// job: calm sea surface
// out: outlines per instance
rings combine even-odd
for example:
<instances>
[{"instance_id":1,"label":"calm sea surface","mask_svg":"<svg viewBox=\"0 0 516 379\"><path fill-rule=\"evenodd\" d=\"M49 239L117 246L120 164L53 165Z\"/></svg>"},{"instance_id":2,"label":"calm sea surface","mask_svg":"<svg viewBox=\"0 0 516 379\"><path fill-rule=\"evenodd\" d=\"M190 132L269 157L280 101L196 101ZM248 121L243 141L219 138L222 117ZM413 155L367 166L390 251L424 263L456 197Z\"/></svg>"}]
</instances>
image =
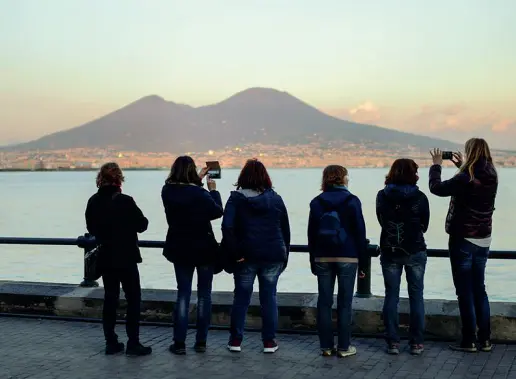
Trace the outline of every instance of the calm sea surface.
<instances>
[{"instance_id":1,"label":"calm sea surface","mask_svg":"<svg viewBox=\"0 0 516 379\"><path fill-rule=\"evenodd\" d=\"M84 211L87 199L95 190L95 172L25 172L21 173L0 173L0 192L1 198L0 235L26 237L77 237L85 232ZM24 246L0 245L0 280L40 281L62 283L78 283L82 280L83 264L82 250L72 247ZM276 169L270 171L275 188L284 198L290 215L293 244L307 244L306 231L309 201L319 192L321 169ZM167 171L127 171L124 192L132 195L150 221L149 230L142 235L141 239L164 240L167 228L160 193ZM499 169L500 183L494 218L493 249L516 250L516 191L516 169ZM377 191L381 188L386 169L351 169L350 174L350 190L361 198L367 226L367 233L372 242L378 242L380 231L375 214L375 199ZM488 264L487 275L487 287L492 300L516 300L516 261L491 259ZM172 265L166 261L159 249L143 249L143 262L140 266L142 285L147 288L159 288L172 289L176 286ZM279 290L285 292L317 292L316 278L310 273L307 254L292 253L287 270L280 279ZM421 188L429 197L431 209L431 220L429 230L425 237L430 248L447 248L447 236L444 231L444 222L449 199L441 199L429 194L427 183L427 169L420 169ZM429 258L425 280L425 297L455 299L448 259ZM223 178L217 182L225 202L238 175L238 170L223 170ZM383 280L378 260L373 258L372 279L372 290L374 294L383 295ZM232 277L223 273L215 277L214 290L233 290ZM454 173L454 169L445 169L442 176L449 179ZM213 223L216 233L220 238L220 219ZM406 285L402 285L403 296L406 296Z\"/></svg>"}]
</instances>

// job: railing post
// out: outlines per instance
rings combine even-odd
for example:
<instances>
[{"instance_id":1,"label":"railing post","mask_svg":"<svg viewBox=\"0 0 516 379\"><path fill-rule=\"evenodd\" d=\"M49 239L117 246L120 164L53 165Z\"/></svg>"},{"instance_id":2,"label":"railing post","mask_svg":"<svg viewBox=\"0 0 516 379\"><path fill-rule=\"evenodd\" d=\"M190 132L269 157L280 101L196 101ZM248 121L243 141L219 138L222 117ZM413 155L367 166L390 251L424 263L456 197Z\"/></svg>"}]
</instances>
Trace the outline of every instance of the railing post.
<instances>
[{"instance_id":1,"label":"railing post","mask_svg":"<svg viewBox=\"0 0 516 379\"><path fill-rule=\"evenodd\" d=\"M368 252L365 266L363 272L364 270L365 278L359 278L360 272L357 272L357 290L354 297L361 298L368 298L372 296L371 287L371 266L372 260L371 255L372 257L371 250L372 246L369 244L370 240L367 240L368 248Z\"/></svg>"},{"instance_id":2,"label":"railing post","mask_svg":"<svg viewBox=\"0 0 516 379\"><path fill-rule=\"evenodd\" d=\"M95 247L90 244L91 243L87 243L92 237L89 233L85 233L84 236L79 236L78 239L79 243L79 247L82 247L84 250L84 256L91 250ZM83 259L84 272L84 276L83 280L80 284L81 287L98 287L99 285L98 281L87 279L88 275L89 277L88 272L89 268L86 264L85 260ZM85 243L81 246L81 239Z\"/></svg>"}]
</instances>

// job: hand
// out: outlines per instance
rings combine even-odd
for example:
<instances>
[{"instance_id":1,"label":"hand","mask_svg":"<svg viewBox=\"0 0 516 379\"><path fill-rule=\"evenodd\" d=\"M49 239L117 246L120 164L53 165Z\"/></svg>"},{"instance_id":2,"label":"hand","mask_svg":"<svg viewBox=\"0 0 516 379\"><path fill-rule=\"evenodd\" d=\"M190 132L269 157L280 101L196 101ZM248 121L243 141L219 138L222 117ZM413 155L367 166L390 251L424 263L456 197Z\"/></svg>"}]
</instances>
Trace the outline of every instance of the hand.
<instances>
[{"instance_id":1,"label":"hand","mask_svg":"<svg viewBox=\"0 0 516 379\"><path fill-rule=\"evenodd\" d=\"M207 174L209 170L209 168L207 167L205 167L200 171L199 176L202 181Z\"/></svg>"},{"instance_id":2,"label":"hand","mask_svg":"<svg viewBox=\"0 0 516 379\"><path fill-rule=\"evenodd\" d=\"M367 276L366 275L363 271L359 271L359 275L357 276L361 279L363 279Z\"/></svg>"},{"instance_id":3,"label":"hand","mask_svg":"<svg viewBox=\"0 0 516 379\"><path fill-rule=\"evenodd\" d=\"M237 263L241 263L245 261L244 260L246 259L242 258L238 260L237 259Z\"/></svg>"},{"instance_id":4,"label":"hand","mask_svg":"<svg viewBox=\"0 0 516 379\"><path fill-rule=\"evenodd\" d=\"M212 179L208 178L207 181L207 186L209 191L215 191L216 189L216 182Z\"/></svg>"},{"instance_id":5,"label":"hand","mask_svg":"<svg viewBox=\"0 0 516 379\"><path fill-rule=\"evenodd\" d=\"M442 165L443 161L442 155L442 151L439 149L434 148L433 150L430 150L430 154L434 165Z\"/></svg>"},{"instance_id":6,"label":"hand","mask_svg":"<svg viewBox=\"0 0 516 379\"><path fill-rule=\"evenodd\" d=\"M457 168L460 168L462 166L463 162L463 157L461 153L459 152L454 152L451 160Z\"/></svg>"}]
</instances>

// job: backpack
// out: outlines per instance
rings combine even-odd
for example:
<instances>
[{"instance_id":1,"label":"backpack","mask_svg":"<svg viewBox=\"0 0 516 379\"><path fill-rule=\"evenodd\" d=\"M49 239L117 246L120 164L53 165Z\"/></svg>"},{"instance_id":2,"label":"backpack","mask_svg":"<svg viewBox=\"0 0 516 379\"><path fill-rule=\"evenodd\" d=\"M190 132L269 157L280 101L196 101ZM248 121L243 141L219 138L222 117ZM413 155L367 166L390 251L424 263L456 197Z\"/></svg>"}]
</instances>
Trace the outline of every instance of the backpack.
<instances>
[{"instance_id":1,"label":"backpack","mask_svg":"<svg viewBox=\"0 0 516 379\"><path fill-rule=\"evenodd\" d=\"M317 198L323 209L323 213L319 221L319 228L317 238L317 243L318 249L322 252L336 252L342 249L347 239L348 235L346 228L343 227L341 217L336 209L337 207L342 209L349 201L354 196L350 195L341 203L335 205L319 197Z\"/></svg>"},{"instance_id":2,"label":"backpack","mask_svg":"<svg viewBox=\"0 0 516 379\"><path fill-rule=\"evenodd\" d=\"M413 201L406 199L393 199L386 196L384 198L384 204L381 210L381 214L383 219L384 224L383 228L385 233L384 245L381 251L393 256L410 255L409 251L407 249L407 245L410 245L414 236L412 232L412 227L411 222Z\"/></svg>"}]
</instances>

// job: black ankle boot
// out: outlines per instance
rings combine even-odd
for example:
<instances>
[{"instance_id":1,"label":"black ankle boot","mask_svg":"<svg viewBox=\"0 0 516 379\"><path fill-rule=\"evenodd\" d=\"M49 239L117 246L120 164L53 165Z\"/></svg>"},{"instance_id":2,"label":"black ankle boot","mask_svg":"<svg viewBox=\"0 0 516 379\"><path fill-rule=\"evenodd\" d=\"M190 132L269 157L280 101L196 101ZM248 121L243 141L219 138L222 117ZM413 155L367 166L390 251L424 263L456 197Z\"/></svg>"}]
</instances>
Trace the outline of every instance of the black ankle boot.
<instances>
[{"instance_id":1,"label":"black ankle boot","mask_svg":"<svg viewBox=\"0 0 516 379\"><path fill-rule=\"evenodd\" d=\"M105 353L107 355L112 355L120 353L124 351L124 344L120 342L116 341L111 341L113 342L106 342Z\"/></svg>"},{"instance_id":2,"label":"black ankle boot","mask_svg":"<svg viewBox=\"0 0 516 379\"><path fill-rule=\"evenodd\" d=\"M127 346L126 351L126 355L131 356L144 356L148 355L152 353L152 348L147 346L144 346L140 343L128 343Z\"/></svg>"},{"instance_id":3,"label":"black ankle boot","mask_svg":"<svg viewBox=\"0 0 516 379\"><path fill-rule=\"evenodd\" d=\"M186 350L185 343L183 342L174 342L174 344L170 345L169 350L172 353L178 355L184 355L186 354Z\"/></svg>"}]
</instances>

